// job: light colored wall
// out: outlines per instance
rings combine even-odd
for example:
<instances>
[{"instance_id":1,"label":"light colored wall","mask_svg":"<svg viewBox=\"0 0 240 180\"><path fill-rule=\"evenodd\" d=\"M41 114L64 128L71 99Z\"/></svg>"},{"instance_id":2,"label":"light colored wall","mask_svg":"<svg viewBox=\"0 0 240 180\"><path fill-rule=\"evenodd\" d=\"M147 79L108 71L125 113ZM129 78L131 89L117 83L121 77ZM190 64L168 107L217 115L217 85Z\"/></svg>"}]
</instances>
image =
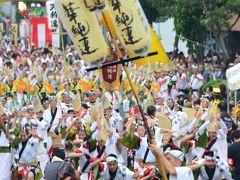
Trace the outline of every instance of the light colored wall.
<instances>
[{"instance_id":1,"label":"light colored wall","mask_svg":"<svg viewBox=\"0 0 240 180\"><path fill-rule=\"evenodd\" d=\"M175 37L176 33L174 29L174 20L172 17L164 22L157 23L153 23L153 28L154 30L158 35L161 39L161 41L163 45L166 52L170 52L174 50L174 45ZM186 45L186 42L184 42L181 40L179 40L179 44L178 45L179 51L181 51L186 55L188 55L188 49Z\"/></svg>"}]
</instances>

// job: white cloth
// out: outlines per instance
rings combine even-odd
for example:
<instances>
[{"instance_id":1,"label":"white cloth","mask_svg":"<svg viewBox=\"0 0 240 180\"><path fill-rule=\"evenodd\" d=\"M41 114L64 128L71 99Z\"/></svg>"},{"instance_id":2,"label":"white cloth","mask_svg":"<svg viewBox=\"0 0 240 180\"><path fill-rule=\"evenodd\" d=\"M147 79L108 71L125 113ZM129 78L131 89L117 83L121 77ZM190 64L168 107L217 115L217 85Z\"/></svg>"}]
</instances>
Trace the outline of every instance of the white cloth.
<instances>
[{"instance_id":1,"label":"white cloth","mask_svg":"<svg viewBox=\"0 0 240 180\"><path fill-rule=\"evenodd\" d=\"M130 109L130 100L126 99L124 99L123 102L123 109L124 113L128 113Z\"/></svg>"},{"instance_id":2,"label":"white cloth","mask_svg":"<svg viewBox=\"0 0 240 180\"><path fill-rule=\"evenodd\" d=\"M169 180L194 180L194 177L192 172L190 168L188 167L175 167L175 168L177 175L175 176L170 175L170 176Z\"/></svg>"}]
</instances>

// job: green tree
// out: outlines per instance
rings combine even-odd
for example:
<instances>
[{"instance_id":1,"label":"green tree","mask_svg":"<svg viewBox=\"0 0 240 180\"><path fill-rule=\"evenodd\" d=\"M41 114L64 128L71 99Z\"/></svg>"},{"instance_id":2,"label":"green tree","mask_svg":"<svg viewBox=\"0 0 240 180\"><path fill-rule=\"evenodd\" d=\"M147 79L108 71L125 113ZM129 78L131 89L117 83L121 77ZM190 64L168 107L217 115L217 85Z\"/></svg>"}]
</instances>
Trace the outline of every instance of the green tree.
<instances>
[{"instance_id":1,"label":"green tree","mask_svg":"<svg viewBox=\"0 0 240 180\"><path fill-rule=\"evenodd\" d=\"M207 0L201 0L200 3L204 11L203 15L201 17L201 24L202 24L211 31L216 41L217 48L225 61L228 61L232 53L228 47L228 38L230 33L232 29L239 19L240 17L240 1L238 0L211 0L213 1ZM234 22L229 21L235 16L236 18Z\"/></svg>"},{"instance_id":2,"label":"green tree","mask_svg":"<svg viewBox=\"0 0 240 180\"><path fill-rule=\"evenodd\" d=\"M174 9L173 7L172 15L174 18L175 30L177 35L181 37L182 35L183 39L183 40L188 39L192 41L187 41L187 45L189 49L189 53L196 53L199 58L202 59L203 52L203 48L196 43L203 44L207 34L207 31L205 27L200 23L201 19L202 11L201 7L198 6L196 1L194 0L189 1L185 0L179 1L181 0L177 0L174 4L175 4ZM190 42L193 41L197 43Z\"/></svg>"},{"instance_id":3,"label":"green tree","mask_svg":"<svg viewBox=\"0 0 240 180\"><path fill-rule=\"evenodd\" d=\"M169 10L173 7L172 5L174 0L140 0L140 2L145 13L148 19L149 23L151 23L158 20L161 17L170 17L171 15L171 10Z\"/></svg>"},{"instance_id":4,"label":"green tree","mask_svg":"<svg viewBox=\"0 0 240 180\"><path fill-rule=\"evenodd\" d=\"M240 17L240 0L140 0L147 17L150 23L157 20L160 16L170 17L174 18L175 29L177 34L178 35L191 40L198 43L202 44L210 32L216 41L217 47L217 52L221 52L220 53L225 61L229 60L230 56L232 52L228 49L228 37L230 32L235 24L236 24ZM188 42L188 45L190 52L198 52L203 50L196 43ZM233 16L235 16L235 22L230 22Z\"/></svg>"}]
</instances>

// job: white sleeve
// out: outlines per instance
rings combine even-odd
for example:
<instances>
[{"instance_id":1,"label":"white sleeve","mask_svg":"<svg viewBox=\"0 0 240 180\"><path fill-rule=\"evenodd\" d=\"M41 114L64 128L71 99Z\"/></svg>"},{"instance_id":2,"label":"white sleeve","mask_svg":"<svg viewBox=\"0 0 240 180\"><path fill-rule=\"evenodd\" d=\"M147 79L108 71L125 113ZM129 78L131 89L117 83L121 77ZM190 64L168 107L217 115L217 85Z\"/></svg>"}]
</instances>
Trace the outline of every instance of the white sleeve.
<instances>
[{"instance_id":1,"label":"white sleeve","mask_svg":"<svg viewBox=\"0 0 240 180\"><path fill-rule=\"evenodd\" d=\"M221 120L220 120L219 124L220 122L220 129L218 131L218 138L225 139L227 135L227 131L228 132L226 124Z\"/></svg>"},{"instance_id":2,"label":"white sleeve","mask_svg":"<svg viewBox=\"0 0 240 180\"><path fill-rule=\"evenodd\" d=\"M176 139L179 137L180 133L180 123L179 119L175 117L172 122L172 125L171 130L175 132L173 134L172 132L172 137Z\"/></svg>"},{"instance_id":3,"label":"white sleeve","mask_svg":"<svg viewBox=\"0 0 240 180\"><path fill-rule=\"evenodd\" d=\"M206 122L202 125L199 127L198 131L198 135L202 135L207 128L211 123L212 122L208 121Z\"/></svg>"},{"instance_id":4,"label":"white sleeve","mask_svg":"<svg viewBox=\"0 0 240 180\"><path fill-rule=\"evenodd\" d=\"M217 169L221 174L222 172L222 176L223 175L225 179L230 180L232 179L232 175L229 169L229 167L227 163L223 161L221 161L217 163Z\"/></svg>"},{"instance_id":5,"label":"white sleeve","mask_svg":"<svg viewBox=\"0 0 240 180\"><path fill-rule=\"evenodd\" d=\"M201 120L205 120L208 116L208 111L207 111L201 116Z\"/></svg>"},{"instance_id":6,"label":"white sleeve","mask_svg":"<svg viewBox=\"0 0 240 180\"><path fill-rule=\"evenodd\" d=\"M194 177L191 169L190 168L185 166L186 167L175 167L176 173L178 175L174 176L170 175L170 176L169 180L194 180Z\"/></svg>"},{"instance_id":7,"label":"white sleeve","mask_svg":"<svg viewBox=\"0 0 240 180\"><path fill-rule=\"evenodd\" d=\"M195 117L188 126L187 131L189 133L191 133L192 132L197 120Z\"/></svg>"}]
</instances>

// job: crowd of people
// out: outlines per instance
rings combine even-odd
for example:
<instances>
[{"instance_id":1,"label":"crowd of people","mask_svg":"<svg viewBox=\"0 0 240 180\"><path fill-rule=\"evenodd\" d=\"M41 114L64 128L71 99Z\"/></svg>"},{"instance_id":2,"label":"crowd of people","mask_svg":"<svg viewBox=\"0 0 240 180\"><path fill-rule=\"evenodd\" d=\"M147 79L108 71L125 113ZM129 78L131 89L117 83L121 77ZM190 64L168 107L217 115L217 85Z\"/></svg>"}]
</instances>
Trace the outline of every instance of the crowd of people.
<instances>
[{"instance_id":1,"label":"crowd of people","mask_svg":"<svg viewBox=\"0 0 240 180\"><path fill-rule=\"evenodd\" d=\"M104 87L99 74L95 72L85 72L89 65L79 57L73 45L66 47L66 60L63 52L50 46L45 48L25 50L18 47L11 47L7 50L3 47L0 53L0 95L0 180L19 179L44 179L48 180L57 179L77 179L88 180L93 179L116 180L129 180L136 179L140 180L163 179L164 173L157 159L160 160L169 179L200 180L240 179L240 132L237 121L233 117L238 108L231 104L227 105L227 91L224 82L218 87L210 86L203 88L204 83L213 80L224 80L226 69L234 64L227 65L216 56L206 57L203 63L199 64L195 56L190 54L187 58L181 53L177 54L169 53L169 57L174 67L160 66L156 65L153 69L149 67L137 67L132 63L128 64L136 92L140 102L140 108L138 102L127 80L126 73L121 69L119 82L116 86ZM235 64L239 62L239 54L236 54ZM139 112L141 106L144 116ZM148 128L143 121L147 120Z\"/></svg>"}]
</instances>

